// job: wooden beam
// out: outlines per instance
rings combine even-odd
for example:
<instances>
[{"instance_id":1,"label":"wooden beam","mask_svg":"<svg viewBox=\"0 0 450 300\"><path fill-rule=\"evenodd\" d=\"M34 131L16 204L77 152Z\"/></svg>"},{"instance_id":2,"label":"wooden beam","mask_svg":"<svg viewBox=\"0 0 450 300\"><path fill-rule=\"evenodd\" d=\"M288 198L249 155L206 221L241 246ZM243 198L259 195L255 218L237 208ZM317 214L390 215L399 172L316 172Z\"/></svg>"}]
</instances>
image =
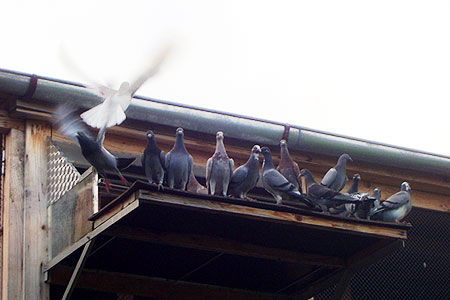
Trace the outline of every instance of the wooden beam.
<instances>
[{"instance_id":1,"label":"wooden beam","mask_svg":"<svg viewBox=\"0 0 450 300\"><path fill-rule=\"evenodd\" d=\"M145 194L139 195L139 199L146 200L150 203L155 203L161 205L173 205L182 206L204 210L211 212L234 215L238 215L243 217L300 226L319 227L322 229L334 231L344 231L349 233L370 236L377 236L406 239L407 235L407 231L403 229L393 228L361 223L353 222L342 219L327 219L319 217L303 215L244 206L188 197L169 194L160 193L152 191L145 191Z\"/></svg>"},{"instance_id":2,"label":"wooden beam","mask_svg":"<svg viewBox=\"0 0 450 300\"><path fill-rule=\"evenodd\" d=\"M74 270L71 276L68 284L63 295L62 300L66 300L70 299L72 293L75 287L77 280L79 277L91 250L95 239L91 240L90 240L85 244L82 252Z\"/></svg>"},{"instance_id":3,"label":"wooden beam","mask_svg":"<svg viewBox=\"0 0 450 300\"><path fill-rule=\"evenodd\" d=\"M105 234L117 237L169 245L210 251L221 252L236 255L274 260L292 263L314 265L333 267L345 267L345 261L338 257L327 256L314 254L304 253L288 250L273 248L222 238L210 236L193 234L163 233L143 228L138 228L121 225L119 226L113 226L106 230Z\"/></svg>"},{"instance_id":4,"label":"wooden beam","mask_svg":"<svg viewBox=\"0 0 450 300\"><path fill-rule=\"evenodd\" d=\"M25 134L21 131L13 128L6 134L5 143L5 168L3 196L3 219L2 225L3 231L2 276L2 299L24 299L23 292L23 279L24 275L23 264L23 253L24 249L23 244L23 231L24 205L23 201L24 197L24 191L23 187L24 183L24 162Z\"/></svg>"},{"instance_id":5,"label":"wooden beam","mask_svg":"<svg viewBox=\"0 0 450 300\"><path fill-rule=\"evenodd\" d=\"M16 129L14 130L24 131L24 121L20 119L12 118L9 115L7 111L1 110L0 111L0 133L3 134L7 133L10 129Z\"/></svg>"},{"instance_id":6,"label":"wooden beam","mask_svg":"<svg viewBox=\"0 0 450 300\"><path fill-rule=\"evenodd\" d=\"M48 261L48 246L47 231L48 227L46 194L47 184L47 138L50 136L51 128L47 123L39 121L26 120L25 135L25 153L24 186L25 193L24 202L24 291L26 299L49 299L49 290L47 284L45 284L42 269L43 265Z\"/></svg>"},{"instance_id":7,"label":"wooden beam","mask_svg":"<svg viewBox=\"0 0 450 300\"><path fill-rule=\"evenodd\" d=\"M133 295L137 296L148 297L163 300L195 300L208 299L223 300L228 299L241 300L286 300L290 299L289 297L275 294L260 293L247 290L228 288L218 286L156 278L119 273L89 270L84 270L80 276L77 283L77 288ZM72 269L60 266L53 269L51 273L50 280L51 284L60 285L66 285L69 280Z\"/></svg>"}]
</instances>

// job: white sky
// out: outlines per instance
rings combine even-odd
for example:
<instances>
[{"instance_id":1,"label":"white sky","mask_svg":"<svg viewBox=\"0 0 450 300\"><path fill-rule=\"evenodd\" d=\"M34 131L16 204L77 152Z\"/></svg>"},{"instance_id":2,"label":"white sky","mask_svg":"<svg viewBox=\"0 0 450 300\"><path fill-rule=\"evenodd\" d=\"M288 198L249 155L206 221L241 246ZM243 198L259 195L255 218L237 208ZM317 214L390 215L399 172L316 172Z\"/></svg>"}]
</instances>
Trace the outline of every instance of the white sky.
<instances>
[{"instance_id":1,"label":"white sky","mask_svg":"<svg viewBox=\"0 0 450 300\"><path fill-rule=\"evenodd\" d=\"M0 68L4 68L83 83L85 79L70 71L62 62L59 54L62 45L74 62L95 80L117 83L135 78L152 58L156 50L169 40L174 41L175 49L164 64L158 76L152 78L138 91L139 95L304 126L312 128L446 155L450 155L450 124L448 115L450 95L450 1L239 1L47 1L15 1L0 2Z\"/></svg>"}]
</instances>

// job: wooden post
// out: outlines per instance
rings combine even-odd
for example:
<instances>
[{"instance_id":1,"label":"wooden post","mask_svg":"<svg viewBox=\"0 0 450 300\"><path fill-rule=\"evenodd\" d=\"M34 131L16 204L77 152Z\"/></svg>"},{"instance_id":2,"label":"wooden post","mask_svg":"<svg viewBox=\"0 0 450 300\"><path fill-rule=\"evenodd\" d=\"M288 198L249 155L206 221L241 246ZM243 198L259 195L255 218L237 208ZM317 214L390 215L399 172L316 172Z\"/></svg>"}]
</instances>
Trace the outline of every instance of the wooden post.
<instances>
[{"instance_id":1,"label":"wooden post","mask_svg":"<svg viewBox=\"0 0 450 300\"><path fill-rule=\"evenodd\" d=\"M48 258L48 249L47 228L48 228L46 191L47 189L47 139L51 133L51 128L48 123L32 120L26 120L25 129L25 156L24 179L24 188L25 192L24 199L24 295L25 299L49 299L49 286L44 282L43 267L47 262Z\"/></svg>"},{"instance_id":2,"label":"wooden post","mask_svg":"<svg viewBox=\"0 0 450 300\"><path fill-rule=\"evenodd\" d=\"M23 212L24 206L23 200L24 196L24 191L23 187L24 181L24 132L16 129L12 129L6 133L5 140L5 149L6 153L4 185L3 196L4 203L3 234L3 249L2 258L3 262L2 275L2 299L9 300L24 299L23 292L23 277L24 273L23 264L23 220L24 216Z\"/></svg>"}]
</instances>

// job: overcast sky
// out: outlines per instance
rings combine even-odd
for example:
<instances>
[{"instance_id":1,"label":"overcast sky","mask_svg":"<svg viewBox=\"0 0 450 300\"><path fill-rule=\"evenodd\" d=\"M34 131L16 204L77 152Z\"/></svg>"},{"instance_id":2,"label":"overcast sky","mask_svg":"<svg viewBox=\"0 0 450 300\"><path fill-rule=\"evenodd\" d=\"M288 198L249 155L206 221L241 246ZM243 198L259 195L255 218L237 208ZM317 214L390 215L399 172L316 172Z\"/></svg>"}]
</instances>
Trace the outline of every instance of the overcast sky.
<instances>
[{"instance_id":1,"label":"overcast sky","mask_svg":"<svg viewBox=\"0 0 450 300\"><path fill-rule=\"evenodd\" d=\"M231 1L15 1L1 1L0 8L0 68L85 83L84 79L61 62L61 47L78 67L95 80L119 85L121 81L133 79L147 66L159 48L170 41L175 45L174 50L165 62L158 76L152 78L138 91L139 95L299 125L325 131L448 155L450 146L450 124L448 115L450 98L450 1Z\"/></svg>"}]
</instances>

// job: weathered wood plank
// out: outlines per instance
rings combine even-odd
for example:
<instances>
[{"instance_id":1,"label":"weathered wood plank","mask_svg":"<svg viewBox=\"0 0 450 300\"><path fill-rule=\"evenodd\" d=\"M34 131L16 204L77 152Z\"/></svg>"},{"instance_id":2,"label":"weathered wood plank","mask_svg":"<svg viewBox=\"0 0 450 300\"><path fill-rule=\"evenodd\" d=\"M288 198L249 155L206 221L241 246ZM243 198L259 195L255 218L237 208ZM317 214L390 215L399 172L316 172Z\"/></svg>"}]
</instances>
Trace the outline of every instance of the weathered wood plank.
<instances>
[{"instance_id":1,"label":"weathered wood plank","mask_svg":"<svg viewBox=\"0 0 450 300\"><path fill-rule=\"evenodd\" d=\"M223 300L228 299L241 300L275 300L290 299L290 297L281 295L273 294L261 293L245 290L202 284L141 276L119 273L89 270L84 270L81 274L77 283L77 287L86 289L127 294L165 300L177 300L181 299L188 300L194 300L208 299ZM59 266L52 269L50 283L57 285L67 285L73 269Z\"/></svg>"},{"instance_id":2,"label":"weathered wood plank","mask_svg":"<svg viewBox=\"0 0 450 300\"><path fill-rule=\"evenodd\" d=\"M24 131L24 121L20 119L12 118L9 115L7 111L1 110L0 111L0 133L4 134L6 133L11 129L15 129L20 131Z\"/></svg>"},{"instance_id":3,"label":"weathered wood plank","mask_svg":"<svg viewBox=\"0 0 450 300\"><path fill-rule=\"evenodd\" d=\"M337 257L326 256L314 254L297 252L293 251L273 248L237 241L212 236L187 234L167 233L158 232L143 228L138 228L121 225L122 226L113 226L104 232L107 235L111 235L116 237L170 245L225 253L230 254L274 260L294 263L332 267L345 267L345 260Z\"/></svg>"},{"instance_id":4,"label":"weathered wood plank","mask_svg":"<svg viewBox=\"0 0 450 300\"><path fill-rule=\"evenodd\" d=\"M3 262L2 271L2 299L23 299L23 278L24 274L23 265L23 242L24 238L23 234L24 202L24 191L23 187L24 181L24 154L25 136L22 131L16 129L12 129L6 134L5 143L5 148L6 154L3 198L4 202L3 213L4 213L2 226L3 230L3 249L2 258Z\"/></svg>"},{"instance_id":5,"label":"weathered wood plank","mask_svg":"<svg viewBox=\"0 0 450 300\"><path fill-rule=\"evenodd\" d=\"M39 121L26 120L25 135L25 157L24 180L25 197L24 198L24 293L25 299L49 299L49 290L48 286L44 281L42 268L48 259L48 246L47 231L48 227L46 191L47 187L47 138L50 136L51 128L47 123Z\"/></svg>"},{"instance_id":6,"label":"weathered wood plank","mask_svg":"<svg viewBox=\"0 0 450 300\"><path fill-rule=\"evenodd\" d=\"M301 215L292 213L275 211L219 202L194 198L185 197L174 195L159 193L147 190L144 194L139 195L139 199L147 200L151 202L157 202L161 205L178 205L206 210L212 212L217 212L227 214L239 215L243 217L266 220L267 221L277 222L300 226L305 226L320 227L323 229L335 231L345 231L354 234L373 236L377 236L406 239L407 235L407 231L402 229L384 227L380 226L351 222L341 219L327 219L313 216Z\"/></svg>"},{"instance_id":7,"label":"weathered wood plank","mask_svg":"<svg viewBox=\"0 0 450 300\"><path fill-rule=\"evenodd\" d=\"M93 227L96 228L125 208L135 201L136 201L136 194L134 193L124 201L122 201L117 205L100 216L99 218L95 219Z\"/></svg>"}]
</instances>

